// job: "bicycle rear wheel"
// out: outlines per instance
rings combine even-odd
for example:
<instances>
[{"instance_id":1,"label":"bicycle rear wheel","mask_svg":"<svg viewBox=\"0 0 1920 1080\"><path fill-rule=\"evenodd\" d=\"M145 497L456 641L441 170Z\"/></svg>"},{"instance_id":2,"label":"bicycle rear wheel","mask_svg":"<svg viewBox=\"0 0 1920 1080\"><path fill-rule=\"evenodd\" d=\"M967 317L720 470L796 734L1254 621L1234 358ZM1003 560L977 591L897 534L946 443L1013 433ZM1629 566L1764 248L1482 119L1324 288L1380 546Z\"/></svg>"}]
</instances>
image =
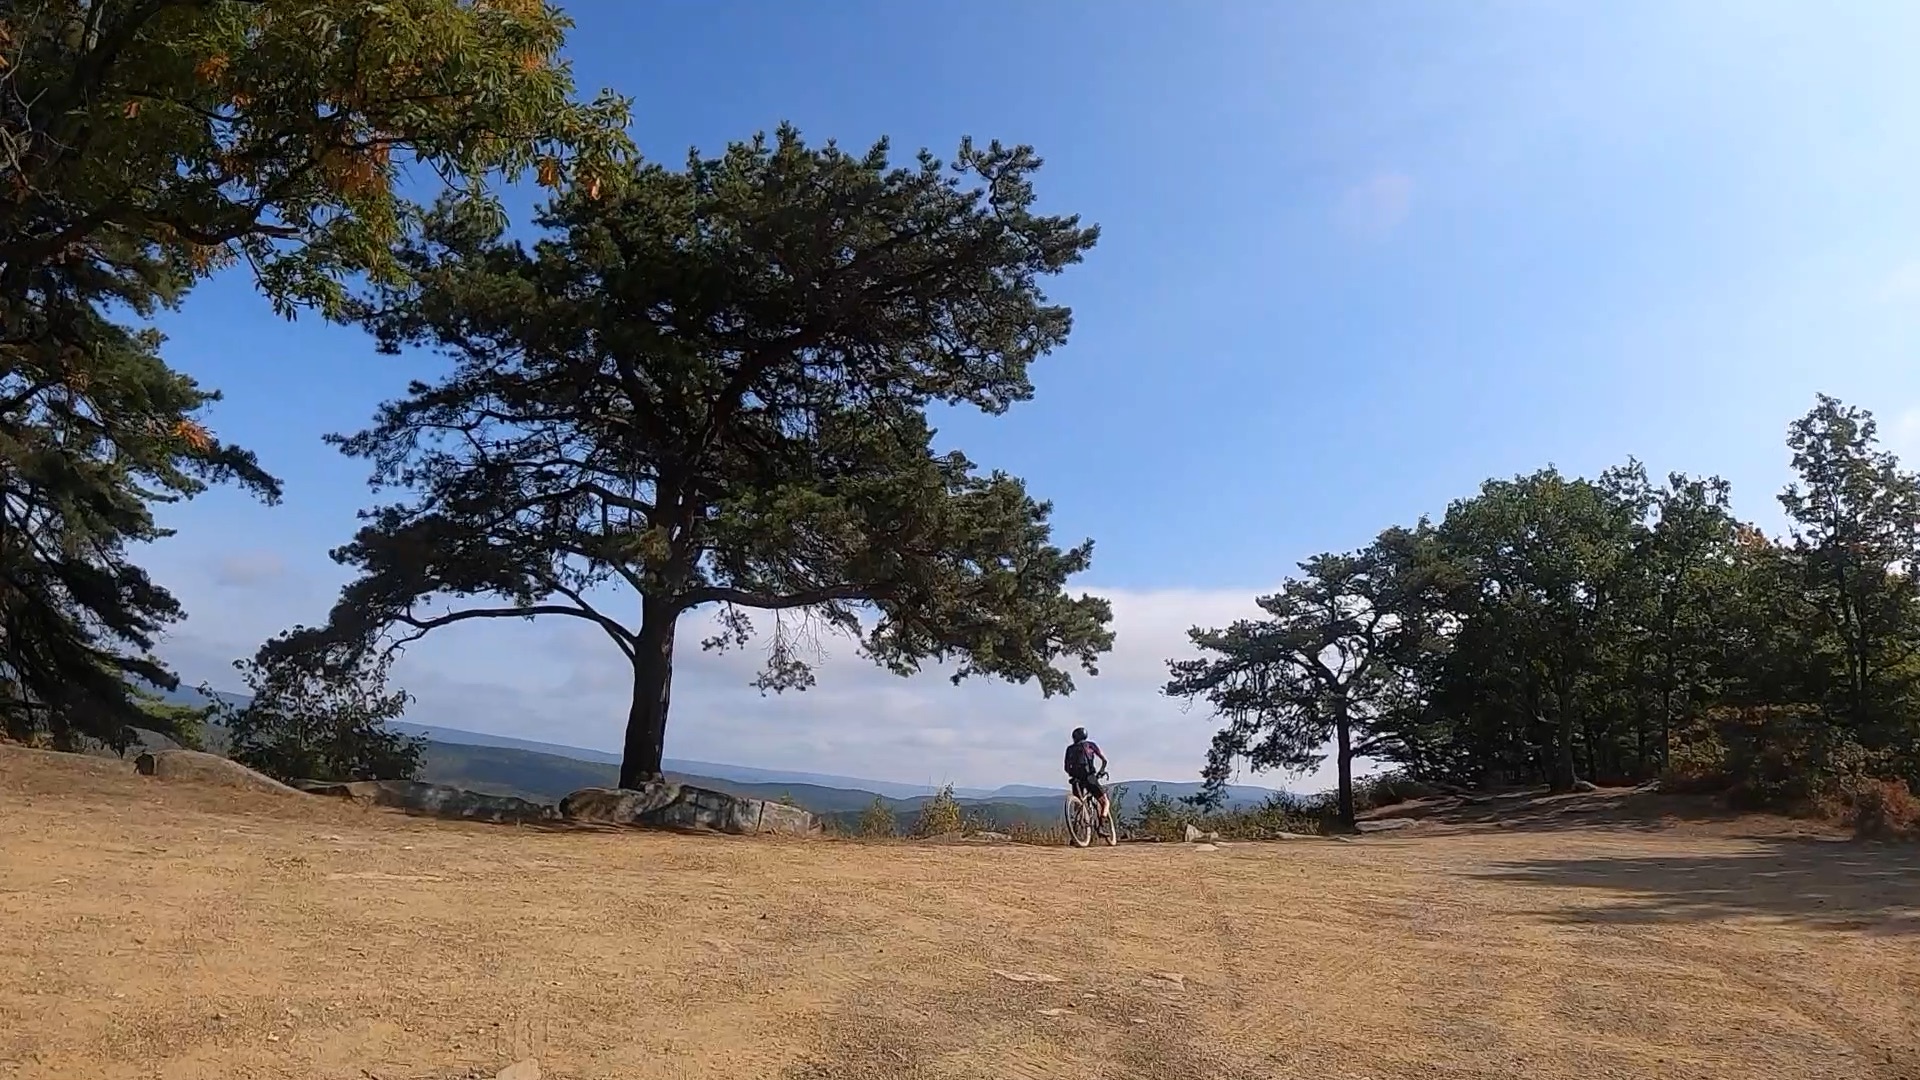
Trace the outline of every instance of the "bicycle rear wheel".
<instances>
[{"instance_id":1,"label":"bicycle rear wheel","mask_svg":"<svg viewBox=\"0 0 1920 1080\"><path fill-rule=\"evenodd\" d=\"M1081 797L1070 793L1065 800L1065 818L1068 838L1071 845L1080 848L1086 848L1091 842L1094 827L1092 810Z\"/></svg>"}]
</instances>

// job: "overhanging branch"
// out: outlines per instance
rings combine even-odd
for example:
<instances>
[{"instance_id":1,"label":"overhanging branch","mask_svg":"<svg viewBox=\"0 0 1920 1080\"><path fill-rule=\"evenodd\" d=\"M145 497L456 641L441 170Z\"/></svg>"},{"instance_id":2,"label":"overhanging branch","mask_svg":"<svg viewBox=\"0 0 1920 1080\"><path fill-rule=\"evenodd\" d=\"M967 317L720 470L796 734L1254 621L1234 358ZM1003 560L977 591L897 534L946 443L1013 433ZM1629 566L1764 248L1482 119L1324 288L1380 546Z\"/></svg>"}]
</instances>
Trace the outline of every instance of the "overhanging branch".
<instances>
[{"instance_id":1,"label":"overhanging branch","mask_svg":"<svg viewBox=\"0 0 1920 1080\"><path fill-rule=\"evenodd\" d=\"M583 605L539 604L526 606L466 609L423 620L409 613L399 614L394 621L413 627L417 632L395 643L402 644L418 639L429 631L469 620L495 618L524 618L542 615L564 615L583 619L599 624L631 660L637 641L634 634L616 621Z\"/></svg>"}]
</instances>

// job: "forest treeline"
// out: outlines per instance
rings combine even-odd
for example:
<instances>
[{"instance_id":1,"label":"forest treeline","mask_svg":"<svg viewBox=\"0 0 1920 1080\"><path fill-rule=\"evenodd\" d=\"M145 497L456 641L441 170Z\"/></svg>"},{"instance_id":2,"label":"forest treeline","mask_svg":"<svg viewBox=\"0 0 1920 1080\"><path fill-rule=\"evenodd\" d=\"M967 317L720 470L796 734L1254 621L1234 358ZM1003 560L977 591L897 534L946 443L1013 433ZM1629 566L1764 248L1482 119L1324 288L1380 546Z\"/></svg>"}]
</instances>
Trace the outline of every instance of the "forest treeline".
<instances>
[{"instance_id":1,"label":"forest treeline","mask_svg":"<svg viewBox=\"0 0 1920 1080\"><path fill-rule=\"evenodd\" d=\"M1352 762L1384 761L1416 780L1465 786L1620 784L1662 778L1666 788L1717 791L1752 805L1850 810L1858 816L1908 815L1920 761L1920 480L1881 444L1872 414L1823 395L1787 432L1795 480L1779 494L1787 531L1776 537L1735 514L1723 479L1675 474L1657 482L1634 460L1587 479L1551 469L1486 483L1434 520L1388 529L1359 552L1317 555L1260 604L1261 617L1191 632L1199 657L1170 662L1169 694L1209 702L1224 718L1206 768L1218 785L1243 761L1257 769L1310 767L1331 753L1340 770L1339 817L1353 821Z\"/></svg>"}]
</instances>

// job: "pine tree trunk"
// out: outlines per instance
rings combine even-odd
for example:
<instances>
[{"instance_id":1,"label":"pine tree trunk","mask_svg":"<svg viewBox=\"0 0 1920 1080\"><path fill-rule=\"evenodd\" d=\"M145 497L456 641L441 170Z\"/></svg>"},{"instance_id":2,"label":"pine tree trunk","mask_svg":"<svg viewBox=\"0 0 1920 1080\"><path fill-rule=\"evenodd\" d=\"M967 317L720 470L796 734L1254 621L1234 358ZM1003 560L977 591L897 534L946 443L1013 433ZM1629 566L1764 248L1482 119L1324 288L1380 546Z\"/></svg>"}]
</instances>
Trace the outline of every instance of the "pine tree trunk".
<instances>
[{"instance_id":1,"label":"pine tree trunk","mask_svg":"<svg viewBox=\"0 0 1920 1080\"><path fill-rule=\"evenodd\" d=\"M1356 829L1352 774L1351 724L1344 702L1337 707L1336 718L1338 784L1338 820L1342 828L1351 831Z\"/></svg>"},{"instance_id":2,"label":"pine tree trunk","mask_svg":"<svg viewBox=\"0 0 1920 1080\"><path fill-rule=\"evenodd\" d=\"M679 612L667 603L643 599L642 620L633 663L634 673L632 699L625 737L619 783L620 788L630 789L661 778L665 732L669 709L675 629Z\"/></svg>"}]
</instances>

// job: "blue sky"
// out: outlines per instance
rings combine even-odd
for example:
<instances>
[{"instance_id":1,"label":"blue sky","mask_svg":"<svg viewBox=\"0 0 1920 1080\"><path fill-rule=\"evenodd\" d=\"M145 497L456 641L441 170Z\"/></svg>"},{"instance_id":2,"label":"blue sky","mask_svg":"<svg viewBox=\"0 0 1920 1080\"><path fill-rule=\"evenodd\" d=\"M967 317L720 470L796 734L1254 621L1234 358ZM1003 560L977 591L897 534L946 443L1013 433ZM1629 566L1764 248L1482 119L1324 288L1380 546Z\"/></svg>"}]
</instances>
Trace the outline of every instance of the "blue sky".
<instances>
[{"instance_id":1,"label":"blue sky","mask_svg":"<svg viewBox=\"0 0 1920 1080\"><path fill-rule=\"evenodd\" d=\"M1050 781L1065 730L1086 722L1125 774L1191 778L1211 727L1154 692L1190 624L1228 621L1312 552L1363 545L1377 529L1440 511L1483 479L1553 464L1584 474L1636 454L1652 467L1726 475L1741 513L1777 529L1785 426L1823 390L1878 412L1889 444L1920 457L1920 70L1909 61L1920 9L1901 3L1340 4L1095 2L813 5L664 2L575 4L571 55L583 92L609 85L635 98L634 137L651 157L674 160L791 120L811 139L950 151L963 134L1037 146L1042 203L1101 224L1102 244L1053 290L1076 311L1073 341L1036 367L1037 399L1000 418L948 417L941 436L1054 500L1061 539L1096 538L1096 564L1083 586L1115 597L1121 643L1104 673L1069 700L1042 703L1036 691L887 677L832 647L817 691L766 700L743 685L754 658L682 655L668 755L917 781L987 784ZM355 429L428 358L377 358L360 332L275 318L238 277L214 281L164 320L172 361L229 396L209 418L220 435L255 448L289 486L286 504L269 510L222 491L166 515L181 531L147 560L193 612L162 649L190 682L231 683L223 665L287 623L320 619L343 577L324 552L350 536L364 472L319 444L323 432ZM619 657L579 628L514 625L448 631L409 653L400 679L421 698L411 719L613 749L625 708Z\"/></svg>"}]
</instances>

